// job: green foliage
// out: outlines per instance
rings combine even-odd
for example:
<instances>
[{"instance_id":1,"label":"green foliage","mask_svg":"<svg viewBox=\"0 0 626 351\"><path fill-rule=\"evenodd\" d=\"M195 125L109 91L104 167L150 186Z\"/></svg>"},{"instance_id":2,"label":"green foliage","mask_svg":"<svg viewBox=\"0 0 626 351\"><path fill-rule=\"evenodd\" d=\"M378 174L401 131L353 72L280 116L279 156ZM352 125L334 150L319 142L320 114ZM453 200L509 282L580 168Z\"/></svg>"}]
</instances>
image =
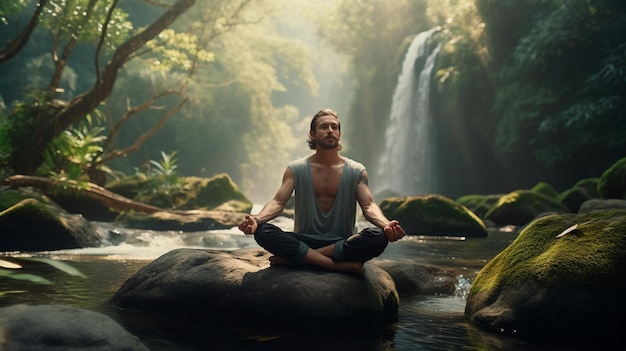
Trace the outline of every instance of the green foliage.
<instances>
[{"instance_id":1,"label":"green foliage","mask_svg":"<svg viewBox=\"0 0 626 351\"><path fill-rule=\"evenodd\" d=\"M7 17L11 17L23 7L26 2L25 0L3 0L0 4L0 23L7 25L8 21Z\"/></svg>"},{"instance_id":2,"label":"green foliage","mask_svg":"<svg viewBox=\"0 0 626 351\"><path fill-rule=\"evenodd\" d=\"M0 257L0 277L29 282L42 285L52 285L53 282L45 278L35 274L27 273L18 273L18 271L24 268L23 263L33 262L46 264L68 274L82 278L87 278L84 274L74 267L64 262L48 258L26 257ZM12 291L8 292L0 292L0 298L5 293L22 293L28 291ZM19 262L23 264L15 263Z\"/></svg>"},{"instance_id":3,"label":"green foliage","mask_svg":"<svg viewBox=\"0 0 626 351\"><path fill-rule=\"evenodd\" d=\"M137 199L148 198L153 199L150 203L154 203L155 196L158 203L160 199L164 199L170 207L175 208L176 200L176 196L184 191L177 172L177 164L178 160L176 157L177 152L166 153L161 150L161 161L149 160L149 164L147 174L136 168L136 175L147 180L142 185L137 195Z\"/></svg>"},{"instance_id":4,"label":"green foliage","mask_svg":"<svg viewBox=\"0 0 626 351\"><path fill-rule=\"evenodd\" d=\"M35 127L35 122L38 115L47 110L52 111L60 107L53 102L49 102L53 93L38 89L34 89L26 93L23 100L15 102L12 109L8 115L6 115L7 119L2 128L2 133L6 135L6 139L3 139L2 145L2 150L12 154L24 148L24 146L31 142L31 133Z\"/></svg>"},{"instance_id":5,"label":"green foliage","mask_svg":"<svg viewBox=\"0 0 626 351\"><path fill-rule=\"evenodd\" d=\"M110 6L113 4L113 0L95 1L91 8L89 5L89 0L51 0L46 5L41 19L42 25L46 27L57 42L66 42L70 40L76 40L80 42L95 42L99 40L103 29L102 24L107 23L107 30L105 40L105 49L114 49L125 40L133 29L132 23L128 21L128 14L118 8L115 9L111 15L111 19L108 23L104 20L107 17Z\"/></svg>"},{"instance_id":6,"label":"green foliage","mask_svg":"<svg viewBox=\"0 0 626 351\"><path fill-rule=\"evenodd\" d=\"M198 42L199 38L195 34L189 33L178 33L172 29L168 29L161 32L157 38L148 42L146 47L153 52L149 59L152 64L152 70L168 72L178 70L185 71L191 69L194 64L194 58L199 62L204 63L212 62L216 59L214 54L201 48L201 46Z\"/></svg>"},{"instance_id":7,"label":"green foliage","mask_svg":"<svg viewBox=\"0 0 626 351\"><path fill-rule=\"evenodd\" d=\"M626 104L623 97L626 86L626 41L621 33L626 31L626 7L623 2L596 0L549 1L544 0L506 1L478 0L477 6L486 24L486 33L492 58L493 80L497 87L493 112L497 119L497 126L488 137L496 141L494 148L507 157L532 153L546 176L556 180L570 182L578 178L597 175L620 156L626 154L626 129L614 127L626 124Z\"/></svg>"},{"instance_id":8,"label":"green foliage","mask_svg":"<svg viewBox=\"0 0 626 351\"><path fill-rule=\"evenodd\" d=\"M4 173L8 167L8 163L12 148L10 143L9 130L10 126L7 112L6 108L1 99L0 100L0 179L4 178Z\"/></svg>"},{"instance_id":9,"label":"green foliage","mask_svg":"<svg viewBox=\"0 0 626 351\"><path fill-rule=\"evenodd\" d=\"M102 145L106 140L106 136L102 135L105 128L97 125L93 125L90 118L83 122L77 126L64 131L50 144L43 154L44 162L40 168L36 171L36 174L49 176L59 181L74 180L88 180L86 173L97 161L103 150Z\"/></svg>"}]
</instances>

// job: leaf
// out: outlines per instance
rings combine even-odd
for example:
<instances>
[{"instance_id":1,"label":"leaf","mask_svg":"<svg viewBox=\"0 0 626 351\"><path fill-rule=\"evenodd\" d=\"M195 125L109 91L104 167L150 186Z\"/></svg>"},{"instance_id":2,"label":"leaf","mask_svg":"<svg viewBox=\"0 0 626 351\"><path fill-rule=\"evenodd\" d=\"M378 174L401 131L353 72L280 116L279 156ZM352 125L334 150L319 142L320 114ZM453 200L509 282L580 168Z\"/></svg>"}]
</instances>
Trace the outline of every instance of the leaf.
<instances>
[{"instance_id":1,"label":"leaf","mask_svg":"<svg viewBox=\"0 0 626 351\"><path fill-rule=\"evenodd\" d=\"M564 237L563 236L577 229L578 228L578 224L574 224L566 229L558 235L557 234L556 238Z\"/></svg>"},{"instance_id":2,"label":"leaf","mask_svg":"<svg viewBox=\"0 0 626 351\"><path fill-rule=\"evenodd\" d=\"M49 265L71 275L76 276L83 278L88 278L84 274L74 267L66 263L59 261L47 258L23 258L21 259L32 261L44 263Z\"/></svg>"},{"instance_id":3,"label":"leaf","mask_svg":"<svg viewBox=\"0 0 626 351\"><path fill-rule=\"evenodd\" d=\"M0 291L0 297L4 297L2 296L9 294L14 294L28 292L25 290L11 290L9 291Z\"/></svg>"},{"instance_id":4,"label":"leaf","mask_svg":"<svg viewBox=\"0 0 626 351\"><path fill-rule=\"evenodd\" d=\"M17 280L27 281L39 284L46 285L52 285L52 282L42 277L36 275L30 274L15 274L11 271L4 270L0 270L0 277L4 277Z\"/></svg>"},{"instance_id":5,"label":"leaf","mask_svg":"<svg viewBox=\"0 0 626 351\"><path fill-rule=\"evenodd\" d=\"M581 226L589 223L595 220L596 219L591 219L591 220L578 224L578 223L571 226L566 229L558 235L555 237L558 238L562 237L578 229L579 225Z\"/></svg>"},{"instance_id":6,"label":"leaf","mask_svg":"<svg viewBox=\"0 0 626 351\"><path fill-rule=\"evenodd\" d=\"M13 269L18 269L23 267L19 265L5 260L0 259L0 267L4 268Z\"/></svg>"}]
</instances>

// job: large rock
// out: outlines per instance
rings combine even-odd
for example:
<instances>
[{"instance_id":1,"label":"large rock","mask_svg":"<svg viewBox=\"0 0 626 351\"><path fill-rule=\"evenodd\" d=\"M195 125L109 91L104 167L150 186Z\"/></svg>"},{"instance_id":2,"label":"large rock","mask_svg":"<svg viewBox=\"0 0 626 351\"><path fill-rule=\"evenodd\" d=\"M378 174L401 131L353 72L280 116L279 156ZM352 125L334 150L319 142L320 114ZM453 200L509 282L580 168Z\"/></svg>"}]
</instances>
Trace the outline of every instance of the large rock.
<instances>
[{"instance_id":1,"label":"large rock","mask_svg":"<svg viewBox=\"0 0 626 351\"><path fill-rule=\"evenodd\" d=\"M471 211L464 206L440 195L415 195L415 196L387 198L379 204L383 212L388 218L398 220L407 234L418 235L481 237L487 236L487 230L482 220Z\"/></svg>"},{"instance_id":2,"label":"large rock","mask_svg":"<svg viewBox=\"0 0 626 351\"><path fill-rule=\"evenodd\" d=\"M544 182L539 182L530 190L532 191L547 196L547 197L555 199L559 194L553 186L548 183Z\"/></svg>"},{"instance_id":3,"label":"large rock","mask_svg":"<svg viewBox=\"0 0 626 351\"><path fill-rule=\"evenodd\" d=\"M252 203L245 195L241 193L238 187L227 174L219 174L210 178L194 177L178 177L175 189L159 189L162 182L155 178L149 178L136 176L124 178L107 184L106 189L131 199L144 203L163 208L174 208L180 210L232 210L240 212L249 212L252 208Z\"/></svg>"},{"instance_id":4,"label":"large rock","mask_svg":"<svg viewBox=\"0 0 626 351\"><path fill-rule=\"evenodd\" d=\"M501 197L498 201L485 215L485 219L493 222L499 225L524 225L537 217L546 213L565 213L569 212L567 208L555 199L531 190L517 190Z\"/></svg>"},{"instance_id":5,"label":"large rock","mask_svg":"<svg viewBox=\"0 0 626 351\"><path fill-rule=\"evenodd\" d=\"M128 279L112 298L112 304L120 308L142 311L178 318L194 318L200 321L242 327L288 327L310 329L348 329L383 325L397 321L398 313L398 296L393 280L385 271L369 263L365 264L366 275L362 277L313 269L268 266L269 253L259 249L246 249L230 252L199 249L178 249L163 255Z\"/></svg>"},{"instance_id":6,"label":"large rock","mask_svg":"<svg viewBox=\"0 0 626 351\"><path fill-rule=\"evenodd\" d=\"M102 237L97 233L97 229L81 216L68 213L52 203L44 203L32 197L21 201L0 213L0 251L38 251L92 247L98 247L102 241Z\"/></svg>"},{"instance_id":7,"label":"large rock","mask_svg":"<svg viewBox=\"0 0 626 351\"><path fill-rule=\"evenodd\" d=\"M22 305L15 305L7 307L0 308L0 350L10 351L27 350L68 351L136 351L147 351L148 348L109 317L102 314L78 308L59 305L40 305L36 306Z\"/></svg>"},{"instance_id":8,"label":"large rock","mask_svg":"<svg viewBox=\"0 0 626 351\"><path fill-rule=\"evenodd\" d=\"M465 315L475 324L496 332L522 335L536 333L544 335L551 333L566 334L612 334L623 333L620 322L626 312L626 301L623 295L626 283L626 211L622 210L595 211L584 215L553 215L540 218L529 224L510 245L487 264L479 273L472 285L467 300ZM556 237L565 232L564 236Z\"/></svg>"},{"instance_id":9,"label":"large rock","mask_svg":"<svg viewBox=\"0 0 626 351\"><path fill-rule=\"evenodd\" d=\"M580 206L579 213L584 214L600 210L604 210L621 209L626 210L626 200L614 199L592 199L587 201L586 201Z\"/></svg>"},{"instance_id":10,"label":"large rock","mask_svg":"<svg viewBox=\"0 0 626 351\"><path fill-rule=\"evenodd\" d=\"M466 207L474 213L480 218L484 218L486 213L493 207L504 194L491 194L487 195L475 194L469 194L456 199L456 202Z\"/></svg>"},{"instance_id":11,"label":"large rock","mask_svg":"<svg viewBox=\"0 0 626 351\"><path fill-rule=\"evenodd\" d=\"M397 261L381 260L377 259L370 262L381 268L391 275L396 285L398 292L401 296L418 295L454 295L458 281L459 272L450 269L446 269L433 266L427 266L421 265L410 260Z\"/></svg>"},{"instance_id":12,"label":"large rock","mask_svg":"<svg viewBox=\"0 0 626 351\"><path fill-rule=\"evenodd\" d=\"M608 199L626 199L626 156L615 163L602 174L598 187L598 191L603 198Z\"/></svg>"},{"instance_id":13,"label":"large rock","mask_svg":"<svg viewBox=\"0 0 626 351\"><path fill-rule=\"evenodd\" d=\"M594 179L585 179L578 182L570 189L568 189L558 195L557 200L563 205L568 208L569 211L573 213L577 213L584 202L599 197L597 190L597 186L599 178Z\"/></svg>"}]
</instances>

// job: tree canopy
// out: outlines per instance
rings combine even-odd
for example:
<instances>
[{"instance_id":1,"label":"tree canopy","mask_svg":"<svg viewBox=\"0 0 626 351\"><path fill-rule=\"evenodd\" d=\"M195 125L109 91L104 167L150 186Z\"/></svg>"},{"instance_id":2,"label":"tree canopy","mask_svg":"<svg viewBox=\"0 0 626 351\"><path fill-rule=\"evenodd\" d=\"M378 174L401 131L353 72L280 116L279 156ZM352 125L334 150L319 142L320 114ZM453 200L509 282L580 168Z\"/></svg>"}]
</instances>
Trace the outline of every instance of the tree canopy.
<instances>
[{"instance_id":1,"label":"tree canopy","mask_svg":"<svg viewBox=\"0 0 626 351\"><path fill-rule=\"evenodd\" d=\"M474 174L480 187L460 182L454 191L503 191L496 186L522 186L540 181L552 181L557 188L565 188L581 178L595 176L626 153L626 130L622 128L625 116L624 94L626 5L620 0L404 0L391 2L380 0L303 1L257 0L215 1L171 0L160 2L137 0L10 0L0 3L0 53L0 167L9 173L70 172L61 160L79 165L77 172L94 177L107 168L129 172L147 165L157 155L177 151L180 172L191 175L211 175L225 171L246 190L268 197L275 188L260 189L259 183L277 184L286 161L307 152L304 142L310 110L301 111L297 106L336 107L343 118L345 153L374 168L381 156L393 93L405 51L414 36L437 26L436 42L442 45L433 79L433 102L440 131L438 143L443 145L439 166L442 181L454 182L454 173ZM68 145L90 155L69 156Z\"/></svg>"}]
</instances>

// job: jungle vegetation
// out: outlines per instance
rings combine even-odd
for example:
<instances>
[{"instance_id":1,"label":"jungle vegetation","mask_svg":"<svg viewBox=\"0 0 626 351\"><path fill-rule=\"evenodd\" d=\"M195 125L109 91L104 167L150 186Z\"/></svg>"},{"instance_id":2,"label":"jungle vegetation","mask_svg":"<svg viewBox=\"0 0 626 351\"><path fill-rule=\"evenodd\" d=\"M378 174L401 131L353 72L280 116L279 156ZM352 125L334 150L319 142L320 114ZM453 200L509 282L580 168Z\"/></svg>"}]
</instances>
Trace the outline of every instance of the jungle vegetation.
<instances>
[{"instance_id":1,"label":"jungle vegetation","mask_svg":"<svg viewBox=\"0 0 626 351\"><path fill-rule=\"evenodd\" d=\"M308 117L321 107L334 107L343 115L345 153L367 165L379 159L391 99L406 46L418 32L439 26L437 40L443 45L434 79L440 124L455 125L464 130L441 135L449 142L442 157L442 173L476 176L474 182L440 189L448 197L466 193L507 191L546 180L562 191L584 177L594 177L626 154L625 122L626 4L619 0L360 0L283 2L278 0L195 1L191 0L10 0L0 3L0 175L29 174L88 180L101 184L116 176L147 168L158 155L177 153L179 174L205 176L226 172L250 195L266 197L274 191L287 160L307 152L304 142ZM470 153L469 163L460 159L462 153Z\"/></svg>"}]
</instances>

